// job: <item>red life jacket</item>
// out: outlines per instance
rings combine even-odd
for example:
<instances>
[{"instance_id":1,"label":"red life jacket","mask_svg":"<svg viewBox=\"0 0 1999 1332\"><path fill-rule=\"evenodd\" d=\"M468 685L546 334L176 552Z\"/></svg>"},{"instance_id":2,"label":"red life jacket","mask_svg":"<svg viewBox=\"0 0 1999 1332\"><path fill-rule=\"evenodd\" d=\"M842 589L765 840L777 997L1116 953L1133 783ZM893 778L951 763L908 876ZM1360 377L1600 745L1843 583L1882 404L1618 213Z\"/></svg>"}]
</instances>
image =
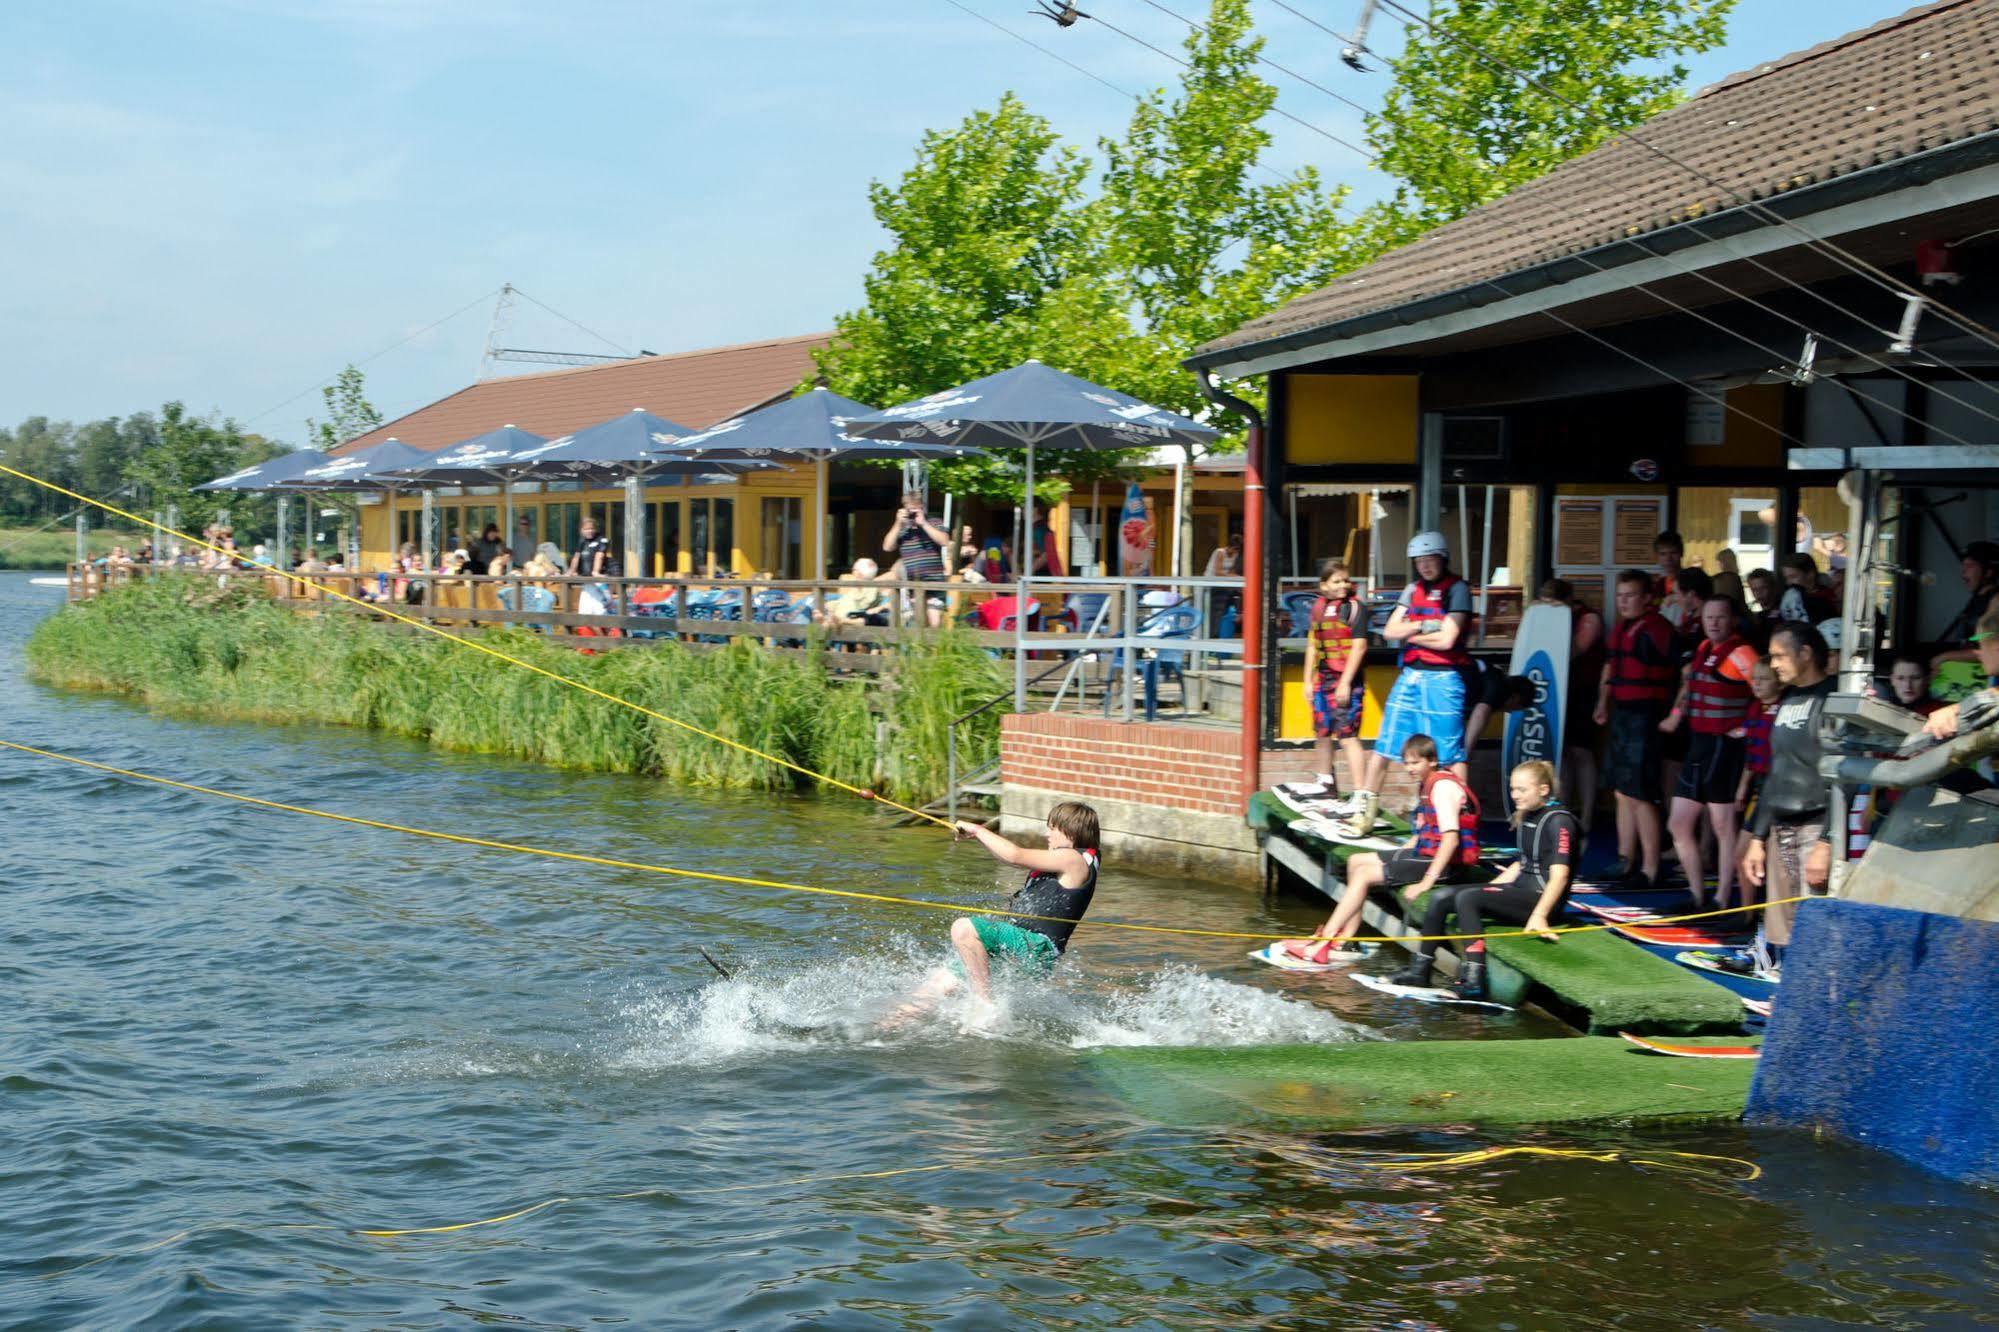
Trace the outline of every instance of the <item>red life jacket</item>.
<instances>
[{"instance_id":1,"label":"red life jacket","mask_svg":"<svg viewBox=\"0 0 1999 1332\"><path fill-rule=\"evenodd\" d=\"M1359 639L1354 630L1354 623L1358 618L1358 599L1351 595L1337 603L1322 595L1315 601L1311 614L1309 635L1317 649L1320 675L1336 678L1344 671Z\"/></svg>"},{"instance_id":2,"label":"red life jacket","mask_svg":"<svg viewBox=\"0 0 1999 1332\"><path fill-rule=\"evenodd\" d=\"M1609 693L1613 702L1629 705L1653 704L1663 708L1673 697L1678 672L1672 660L1671 624L1654 611L1632 620L1621 621L1612 630L1609 643L1611 667ZM1656 664L1642 661L1635 651L1641 636L1653 638L1659 660Z\"/></svg>"},{"instance_id":3,"label":"red life jacket","mask_svg":"<svg viewBox=\"0 0 1999 1332\"><path fill-rule=\"evenodd\" d=\"M1688 692L1688 719L1693 733L1722 735L1742 725L1754 696L1748 680L1731 680L1721 674L1721 667L1745 641L1738 636L1732 636L1719 645L1703 639L1693 657Z\"/></svg>"},{"instance_id":4,"label":"red life jacket","mask_svg":"<svg viewBox=\"0 0 1999 1332\"><path fill-rule=\"evenodd\" d=\"M1440 770L1432 774L1423 787L1413 818L1416 852L1425 857L1434 856L1441 842L1442 833L1431 797L1433 788L1439 781L1447 781L1458 786L1463 793L1457 828L1459 839L1452 863L1466 867L1477 864L1479 856L1478 836L1479 806L1470 788L1452 773Z\"/></svg>"},{"instance_id":5,"label":"red life jacket","mask_svg":"<svg viewBox=\"0 0 1999 1332\"><path fill-rule=\"evenodd\" d=\"M1406 621L1416 621L1423 630L1431 629L1446 618L1444 607L1448 594L1464 580L1449 572L1432 584L1419 579L1410 584L1408 604L1402 609ZM1446 650L1429 647L1403 647L1401 665L1423 669L1453 669L1471 660L1465 644L1465 635L1461 632L1458 645Z\"/></svg>"}]
</instances>

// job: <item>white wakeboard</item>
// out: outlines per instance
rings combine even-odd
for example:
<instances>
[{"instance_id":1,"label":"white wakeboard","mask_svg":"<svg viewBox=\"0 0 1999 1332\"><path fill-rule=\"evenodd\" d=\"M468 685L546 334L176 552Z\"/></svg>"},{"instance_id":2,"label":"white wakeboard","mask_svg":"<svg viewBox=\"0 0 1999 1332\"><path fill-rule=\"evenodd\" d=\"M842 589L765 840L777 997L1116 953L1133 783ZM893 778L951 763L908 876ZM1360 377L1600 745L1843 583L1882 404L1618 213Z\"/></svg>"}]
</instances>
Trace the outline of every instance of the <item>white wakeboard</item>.
<instances>
[{"instance_id":1,"label":"white wakeboard","mask_svg":"<svg viewBox=\"0 0 1999 1332\"><path fill-rule=\"evenodd\" d=\"M1333 802L1339 797L1331 796L1308 799L1302 799L1280 787L1271 787L1271 794L1277 801L1301 816L1310 817L1324 817L1331 813Z\"/></svg>"},{"instance_id":2,"label":"white wakeboard","mask_svg":"<svg viewBox=\"0 0 1999 1332\"><path fill-rule=\"evenodd\" d=\"M1349 978L1373 991L1395 997L1429 1003L1480 1008L1503 1012L1516 1011L1510 1006L1486 1000L1474 1000L1462 998L1450 990L1436 987L1413 987L1396 984L1383 977L1369 974L1353 973Z\"/></svg>"},{"instance_id":3,"label":"white wakeboard","mask_svg":"<svg viewBox=\"0 0 1999 1332\"><path fill-rule=\"evenodd\" d=\"M1309 817L1292 820L1287 826L1290 831L1306 834L1328 841L1359 849L1383 853L1393 851L1404 843L1393 838L1374 836L1351 838L1343 835L1339 830L1339 820Z\"/></svg>"},{"instance_id":4,"label":"white wakeboard","mask_svg":"<svg viewBox=\"0 0 1999 1332\"><path fill-rule=\"evenodd\" d=\"M1344 949L1336 949L1325 963L1297 959L1284 951L1281 943L1272 943L1248 953L1249 958L1283 970L1314 972L1321 972L1337 970L1372 955L1376 947L1369 945L1351 945Z\"/></svg>"}]
</instances>

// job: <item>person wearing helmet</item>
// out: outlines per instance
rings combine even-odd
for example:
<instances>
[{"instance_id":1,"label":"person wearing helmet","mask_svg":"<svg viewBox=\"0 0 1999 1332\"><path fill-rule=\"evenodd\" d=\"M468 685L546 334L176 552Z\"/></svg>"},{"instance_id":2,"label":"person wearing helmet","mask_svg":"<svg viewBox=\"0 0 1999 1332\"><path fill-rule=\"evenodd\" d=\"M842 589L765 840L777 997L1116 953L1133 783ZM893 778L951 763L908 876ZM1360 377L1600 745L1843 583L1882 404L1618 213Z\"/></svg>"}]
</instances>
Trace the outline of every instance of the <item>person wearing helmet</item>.
<instances>
[{"instance_id":1,"label":"person wearing helmet","mask_svg":"<svg viewBox=\"0 0 1999 1332\"><path fill-rule=\"evenodd\" d=\"M1354 794L1352 811L1339 826L1340 834L1353 839L1370 835L1379 811L1379 792L1385 778L1389 756L1400 754L1411 736L1428 735L1436 741L1439 765L1447 768L1462 761L1465 684L1462 669L1470 659L1462 641L1471 620L1472 606L1469 586L1448 569L1448 543L1439 531L1417 532L1406 546L1416 577L1406 586L1382 634L1387 641L1401 645L1400 672L1388 696L1374 750L1370 756L1364 786Z\"/></svg>"}]
</instances>

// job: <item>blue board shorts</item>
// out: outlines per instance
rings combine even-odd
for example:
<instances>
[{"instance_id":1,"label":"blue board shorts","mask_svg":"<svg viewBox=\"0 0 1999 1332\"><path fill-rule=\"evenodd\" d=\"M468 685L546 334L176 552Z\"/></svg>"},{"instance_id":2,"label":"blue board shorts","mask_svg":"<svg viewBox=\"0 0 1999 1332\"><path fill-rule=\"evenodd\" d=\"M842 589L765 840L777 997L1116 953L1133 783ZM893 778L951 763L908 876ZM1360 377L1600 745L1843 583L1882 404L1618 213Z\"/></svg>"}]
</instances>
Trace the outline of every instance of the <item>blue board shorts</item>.
<instances>
[{"instance_id":1,"label":"blue board shorts","mask_svg":"<svg viewBox=\"0 0 1999 1332\"><path fill-rule=\"evenodd\" d=\"M1010 922L984 917L970 917L973 927L988 955L989 963L993 968L1014 971L1041 978L1052 974L1060 954L1054 942L1045 936ZM954 954L947 963L951 971L962 978L964 974L962 961Z\"/></svg>"},{"instance_id":2,"label":"blue board shorts","mask_svg":"<svg viewBox=\"0 0 1999 1332\"><path fill-rule=\"evenodd\" d=\"M1319 739L1347 739L1358 738L1366 693L1360 681L1356 681L1351 691L1348 705L1344 708L1336 707L1337 677L1321 676L1310 693L1314 738Z\"/></svg>"},{"instance_id":3,"label":"blue board shorts","mask_svg":"<svg viewBox=\"0 0 1999 1332\"><path fill-rule=\"evenodd\" d=\"M1463 741L1465 688L1463 677L1454 669L1404 669L1398 674L1386 701L1374 751L1386 755L1391 761L1400 759L1404 744L1414 735L1425 734L1435 742L1441 767L1465 760Z\"/></svg>"}]
</instances>

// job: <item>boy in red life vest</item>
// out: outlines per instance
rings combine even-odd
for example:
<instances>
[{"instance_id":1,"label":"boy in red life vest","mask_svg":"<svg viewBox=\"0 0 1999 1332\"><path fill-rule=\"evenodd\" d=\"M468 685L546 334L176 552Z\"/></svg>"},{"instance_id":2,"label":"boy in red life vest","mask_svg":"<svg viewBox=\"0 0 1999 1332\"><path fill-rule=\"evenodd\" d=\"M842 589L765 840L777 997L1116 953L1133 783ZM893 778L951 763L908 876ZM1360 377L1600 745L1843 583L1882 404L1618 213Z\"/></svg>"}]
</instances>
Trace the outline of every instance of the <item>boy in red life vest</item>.
<instances>
[{"instance_id":1,"label":"boy in red life vest","mask_svg":"<svg viewBox=\"0 0 1999 1332\"><path fill-rule=\"evenodd\" d=\"M1698 910L1708 906L1698 824L1704 812L1713 830L1717 848L1716 905L1730 904L1734 894L1736 843L1739 828L1736 802L1744 764L1744 724L1753 699L1751 678L1759 657L1740 635L1734 603L1726 597L1711 597L1703 603L1699 619L1703 635L1687 665L1678 698L1658 729L1667 734L1685 727L1692 735L1671 805L1669 828Z\"/></svg>"},{"instance_id":2,"label":"boy in red life vest","mask_svg":"<svg viewBox=\"0 0 1999 1332\"><path fill-rule=\"evenodd\" d=\"M1655 610L1652 577L1639 569L1626 569L1617 578L1614 601L1619 619L1610 636L1595 721L1610 728L1605 773L1615 793L1620 864L1612 872L1621 880L1651 887L1659 875L1661 826L1658 808L1663 762L1661 729L1679 674L1672 626Z\"/></svg>"},{"instance_id":3,"label":"boy in red life vest","mask_svg":"<svg viewBox=\"0 0 1999 1332\"><path fill-rule=\"evenodd\" d=\"M1349 857L1344 870L1346 886L1333 913L1313 938L1286 940L1278 946L1295 959L1323 965L1365 956L1365 949L1339 946L1356 933L1369 892L1379 884L1399 889L1411 903L1461 870L1477 864L1479 804L1467 784L1440 766L1438 746L1427 734L1409 736L1401 748L1402 763L1421 793L1412 820L1414 833L1409 843L1388 853L1361 852Z\"/></svg>"},{"instance_id":4,"label":"boy in red life vest","mask_svg":"<svg viewBox=\"0 0 1999 1332\"><path fill-rule=\"evenodd\" d=\"M1401 645L1400 670L1387 699L1364 784L1355 794L1351 813L1337 825L1341 837L1360 838L1370 834L1379 811L1379 792L1391 756L1398 755L1406 741L1419 734L1431 739L1446 767L1462 761L1465 685L1462 671L1471 659L1463 640L1471 620L1472 605L1469 584L1450 571L1448 543L1441 533L1423 530L1411 538L1406 549L1416 577L1406 586L1382 634L1389 642Z\"/></svg>"},{"instance_id":5,"label":"boy in red life vest","mask_svg":"<svg viewBox=\"0 0 1999 1332\"><path fill-rule=\"evenodd\" d=\"M1310 690L1317 768L1313 781L1285 784L1278 791L1296 801L1328 800L1339 791L1334 774L1334 751L1336 743L1346 762L1350 793L1345 801L1334 803L1332 813L1351 813L1353 798L1366 781L1367 753L1359 738L1365 691L1358 686L1367 647L1366 610L1355 592L1354 580L1344 560L1327 559L1320 566L1320 593L1312 608L1308 627L1304 677Z\"/></svg>"}]
</instances>

